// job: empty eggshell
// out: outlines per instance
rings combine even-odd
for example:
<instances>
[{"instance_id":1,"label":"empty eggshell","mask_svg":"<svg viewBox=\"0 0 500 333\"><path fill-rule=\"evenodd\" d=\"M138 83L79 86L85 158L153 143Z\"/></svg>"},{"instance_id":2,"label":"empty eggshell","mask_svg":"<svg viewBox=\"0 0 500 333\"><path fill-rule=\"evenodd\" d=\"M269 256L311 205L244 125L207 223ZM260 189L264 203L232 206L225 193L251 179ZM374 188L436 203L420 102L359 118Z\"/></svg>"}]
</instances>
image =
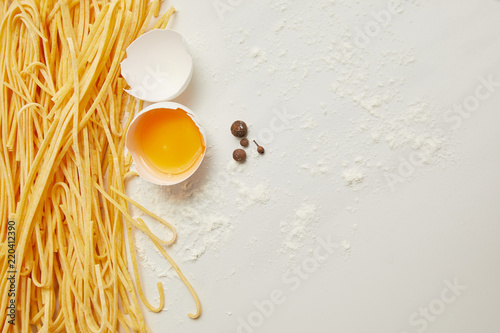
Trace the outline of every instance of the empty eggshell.
<instances>
[{"instance_id":1,"label":"empty eggshell","mask_svg":"<svg viewBox=\"0 0 500 333\"><path fill-rule=\"evenodd\" d=\"M122 61L121 66L121 74L126 80L130 88L127 92L136 98L151 102L157 102L170 100L176 98L185 90L191 79L193 68L193 62L183 38L179 33L169 29L156 29L144 34L134 41L127 49L127 58Z\"/></svg>"}]
</instances>

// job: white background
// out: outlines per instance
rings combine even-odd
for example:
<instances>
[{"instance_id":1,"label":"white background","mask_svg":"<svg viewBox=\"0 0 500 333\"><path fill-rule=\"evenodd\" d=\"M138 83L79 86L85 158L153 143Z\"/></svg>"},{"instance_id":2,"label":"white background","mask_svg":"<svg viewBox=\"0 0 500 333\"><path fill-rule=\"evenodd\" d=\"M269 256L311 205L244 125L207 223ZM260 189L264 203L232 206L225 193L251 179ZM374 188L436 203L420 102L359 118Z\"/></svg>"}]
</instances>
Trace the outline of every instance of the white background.
<instances>
[{"instance_id":1,"label":"white background","mask_svg":"<svg viewBox=\"0 0 500 333\"><path fill-rule=\"evenodd\" d=\"M254 137L271 124L275 108L308 116L276 133L266 146L266 156L251 154L243 170L229 176L250 186L264 182L271 187L272 199L243 210L238 209L238 184L233 182L222 185L224 197L214 198L232 220L234 234L196 262L180 264L202 300L203 316L196 322L187 318L187 313L195 310L192 300L178 278L169 279L165 287L168 310L158 314L146 313L152 332L238 332L239 317L245 320L257 310L254 303L270 299L270 293L276 289L284 292L286 300L258 325L242 332L382 332L386 333L419 332L489 333L500 332L500 239L500 87L453 131L454 122L434 124L446 132L442 158L418 169L392 189L384 179L385 171L397 169L400 158L411 154L411 147L389 149L385 143L375 144L353 129L357 120L371 116L347 96L336 98L330 88L342 73L353 69L366 75L367 82L380 76L404 79L393 88L402 101L426 100L437 117L475 93L479 77L500 79L500 1L488 0L436 1L402 1L401 8L364 48L354 49L367 67L338 62L333 69L319 58L339 50L330 42L348 31L354 32L376 21L370 13L388 9L388 1L315 1L314 6L302 1L220 1L231 9L219 15L212 1L185 0L165 3L162 10L173 4L178 11L169 27L184 35L195 61L195 72L188 90L176 100L195 111L208 134L209 156L191 182L195 188L224 171L238 142L229 133L229 126L236 119L246 120ZM294 210L305 202L316 205L319 221L311 236L350 242L350 251L338 249L294 291L281 277L302 262L290 263L287 253L279 253L282 243L280 222L294 216ZM409 318L421 308L436 304L447 284L456 280L466 289L440 313L424 324L412 324ZM363 161L367 176L360 185L348 186L342 176L343 169L358 156L380 167L370 167ZM145 267L142 271L143 283L153 304L157 277ZM384 63L386 55L411 54L414 60L404 65ZM327 172L314 173L301 166L314 164L325 160ZM138 201L155 211L155 206L136 196ZM318 141L318 133L326 132L326 142ZM316 126L303 126L302 121L312 121ZM277 33L280 21L285 21L285 27ZM258 240L249 248L248 241L254 237ZM308 74L303 78L304 67L308 67ZM267 59L258 62L263 53Z\"/></svg>"}]
</instances>

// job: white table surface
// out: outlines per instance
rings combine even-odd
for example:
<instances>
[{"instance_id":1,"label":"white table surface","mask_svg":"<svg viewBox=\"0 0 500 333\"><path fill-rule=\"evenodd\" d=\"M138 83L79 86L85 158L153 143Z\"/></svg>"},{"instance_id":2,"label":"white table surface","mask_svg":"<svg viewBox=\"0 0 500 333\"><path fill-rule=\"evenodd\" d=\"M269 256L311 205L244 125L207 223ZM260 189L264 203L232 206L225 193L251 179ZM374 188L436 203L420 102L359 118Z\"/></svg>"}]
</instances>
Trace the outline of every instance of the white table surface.
<instances>
[{"instance_id":1,"label":"white table surface","mask_svg":"<svg viewBox=\"0 0 500 333\"><path fill-rule=\"evenodd\" d=\"M195 111L208 134L209 157L191 181L195 189L223 174L238 143L230 134L229 125L238 118L249 122L251 135L259 137L274 121L274 109L304 115L290 122L286 130L273 132L273 138L266 140L266 155L251 155L240 171L228 173L230 181L219 184L219 193L203 204L203 210L214 200L213 207L232 220L232 235L192 263L179 263L202 300L203 316L196 322L186 316L195 309L191 297L177 278L164 278L168 310L155 314L145 311L152 332L202 333L237 332L286 332L407 333L420 332L489 333L500 332L500 171L500 90L498 86L469 116L454 120L422 123L445 136L439 158L416 169L391 189L384 176L413 152L409 144L390 150L386 141L376 143L355 127L365 123L373 127L377 119L352 100L357 92L373 97L379 93L392 99L382 108L393 116L413 101L423 101L433 118L439 119L455 105L474 95L482 77L500 80L500 0L401 1L398 12L361 48L354 45L352 61L328 63L328 55L338 55L342 48L335 40L354 41L347 33L376 22L370 12L387 9L391 1L318 0L311 5L303 1L240 0L203 1L187 0L163 4L163 12L172 3L178 11L170 26L184 35L196 63L191 86L176 100ZM318 222L309 230L309 239L328 238L350 244L350 250L338 248L294 290L292 283L283 282L283 276L302 264L308 250L316 246L305 246L300 260L290 261L289 255L280 251L282 245L281 222L293 218L295 210L304 203L317 207ZM272 291L283 291L285 300L258 324L238 330L240 318L260 320L255 303L270 299ZM266 183L271 192L271 199L240 209L245 198L238 198L240 182L250 187ZM357 159L366 174L361 184L347 185L342 173ZM148 298L155 304L157 275L144 266L141 273ZM141 181L137 179L128 186L133 197L155 212L169 196L158 198L153 204L133 191ZM349 91L345 96L335 95L331 88L336 82ZM377 80L385 81L394 78L394 86L376 87ZM220 17L214 5L225 4L227 10ZM449 283L465 287L452 293ZM420 311L431 307L428 319ZM390 116L383 116L382 126L390 121ZM341 79L347 73L355 73L346 81ZM313 168L322 161L323 171ZM190 236L180 233L179 239Z\"/></svg>"}]
</instances>

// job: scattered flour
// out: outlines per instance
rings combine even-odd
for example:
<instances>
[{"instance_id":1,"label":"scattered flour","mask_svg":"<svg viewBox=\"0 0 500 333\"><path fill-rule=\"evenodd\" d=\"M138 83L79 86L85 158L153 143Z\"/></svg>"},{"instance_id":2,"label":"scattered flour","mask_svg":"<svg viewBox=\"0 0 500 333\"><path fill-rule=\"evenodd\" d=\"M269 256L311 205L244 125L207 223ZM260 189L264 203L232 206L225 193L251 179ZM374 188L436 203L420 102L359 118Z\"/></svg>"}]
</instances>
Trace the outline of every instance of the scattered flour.
<instances>
[{"instance_id":1,"label":"scattered flour","mask_svg":"<svg viewBox=\"0 0 500 333\"><path fill-rule=\"evenodd\" d=\"M304 170L308 170L312 176L323 175L327 175L331 173L331 169L326 160L320 160L316 162L316 165L306 164L300 164L300 168Z\"/></svg>"},{"instance_id":2,"label":"scattered flour","mask_svg":"<svg viewBox=\"0 0 500 333\"><path fill-rule=\"evenodd\" d=\"M177 186L163 187L154 185L140 179L133 179L128 187L129 195L133 198L139 198L140 203L151 209L154 213L172 223L177 232L178 237L176 243L166 248L168 253L172 256L177 263L195 262L207 252L217 253L220 249L231 237L234 231L234 225L228 216L223 214L225 203L223 192L211 181L204 183L200 181L195 184L187 181ZM134 236L138 256L142 264L160 277L164 277L172 271L166 260L162 258L161 254L147 235L140 231L136 230ZM153 220L134 207L130 207L134 217L142 217L152 232L162 239L169 240L172 234L167 227Z\"/></svg>"},{"instance_id":3,"label":"scattered flour","mask_svg":"<svg viewBox=\"0 0 500 333\"><path fill-rule=\"evenodd\" d=\"M366 176L365 172L361 169L357 167L353 167L345 170L344 171L342 175L347 184L350 186L357 184L362 183Z\"/></svg>"},{"instance_id":4,"label":"scattered flour","mask_svg":"<svg viewBox=\"0 0 500 333\"><path fill-rule=\"evenodd\" d=\"M246 246L247 249L253 249L256 245L258 241L257 237L253 237L249 239Z\"/></svg>"},{"instance_id":5,"label":"scattered flour","mask_svg":"<svg viewBox=\"0 0 500 333\"><path fill-rule=\"evenodd\" d=\"M319 222L318 206L313 204L304 203L296 209L293 218L281 221L280 226L282 241L282 246L279 252L283 254L288 254L291 262L296 261L298 256L300 256L306 246L311 246L315 241L315 229Z\"/></svg>"},{"instance_id":6,"label":"scattered flour","mask_svg":"<svg viewBox=\"0 0 500 333\"><path fill-rule=\"evenodd\" d=\"M246 185L238 176L244 169L243 165L229 161L225 168L229 183L218 183L216 178L208 180L189 180L175 186L165 187L153 185L139 178L130 180L127 190L128 194L155 213L170 222L176 230L178 237L176 243L165 248L178 264L198 261L205 253L210 252L217 255L222 247L231 239L234 232L234 216L222 213L228 211L228 208L237 206L240 212L244 211L257 205L262 205L272 200L273 192L268 182L263 182L253 186ZM149 237L141 231L135 230L134 235L137 255L142 265L161 278L175 274ZM153 220L134 207L129 206L134 218L140 217L144 220L152 232L161 239L168 240L173 235L167 227ZM233 198L228 198L227 189L226 185L231 185L237 188L237 195ZM247 247L255 246L258 238L253 238L248 242Z\"/></svg>"},{"instance_id":7,"label":"scattered flour","mask_svg":"<svg viewBox=\"0 0 500 333\"><path fill-rule=\"evenodd\" d=\"M342 243L342 247L343 247L345 251L350 251L351 249L351 245L348 241L344 240Z\"/></svg>"},{"instance_id":8,"label":"scattered flour","mask_svg":"<svg viewBox=\"0 0 500 333\"><path fill-rule=\"evenodd\" d=\"M233 180L233 183L237 185L239 189L238 191L239 195L236 199L236 203L239 210L245 210L249 207L256 204L264 204L268 202L271 198L271 191L268 183L263 183L259 184L254 187L250 187L236 180Z\"/></svg>"}]
</instances>

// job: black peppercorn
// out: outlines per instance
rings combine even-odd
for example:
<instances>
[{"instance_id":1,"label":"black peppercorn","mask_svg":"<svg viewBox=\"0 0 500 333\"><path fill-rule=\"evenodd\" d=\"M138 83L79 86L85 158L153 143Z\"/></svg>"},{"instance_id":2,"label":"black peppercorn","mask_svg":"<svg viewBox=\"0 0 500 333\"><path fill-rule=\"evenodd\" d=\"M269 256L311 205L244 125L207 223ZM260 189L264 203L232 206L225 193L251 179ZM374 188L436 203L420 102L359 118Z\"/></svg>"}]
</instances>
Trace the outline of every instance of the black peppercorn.
<instances>
[{"instance_id":1,"label":"black peppercorn","mask_svg":"<svg viewBox=\"0 0 500 333\"><path fill-rule=\"evenodd\" d=\"M247 134L247 127L246 123L240 120L238 120L234 122L231 127L231 133L235 136L241 138L245 137Z\"/></svg>"},{"instance_id":2,"label":"black peppercorn","mask_svg":"<svg viewBox=\"0 0 500 333\"><path fill-rule=\"evenodd\" d=\"M259 154L264 154L265 150L264 147L260 146L254 139L253 141L257 146L257 150Z\"/></svg>"},{"instance_id":3,"label":"black peppercorn","mask_svg":"<svg viewBox=\"0 0 500 333\"><path fill-rule=\"evenodd\" d=\"M235 149L233 153L233 159L238 162L242 163L245 162L246 158L246 152L242 149Z\"/></svg>"},{"instance_id":4,"label":"black peppercorn","mask_svg":"<svg viewBox=\"0 0 500 333\"><path fill-rule=\"evenodd\" d=\"M241 146L246 147L248 147L249 143L248 139L246 138L244 138L240 140L240 142Z\"/></svg>"}]
</instances>

